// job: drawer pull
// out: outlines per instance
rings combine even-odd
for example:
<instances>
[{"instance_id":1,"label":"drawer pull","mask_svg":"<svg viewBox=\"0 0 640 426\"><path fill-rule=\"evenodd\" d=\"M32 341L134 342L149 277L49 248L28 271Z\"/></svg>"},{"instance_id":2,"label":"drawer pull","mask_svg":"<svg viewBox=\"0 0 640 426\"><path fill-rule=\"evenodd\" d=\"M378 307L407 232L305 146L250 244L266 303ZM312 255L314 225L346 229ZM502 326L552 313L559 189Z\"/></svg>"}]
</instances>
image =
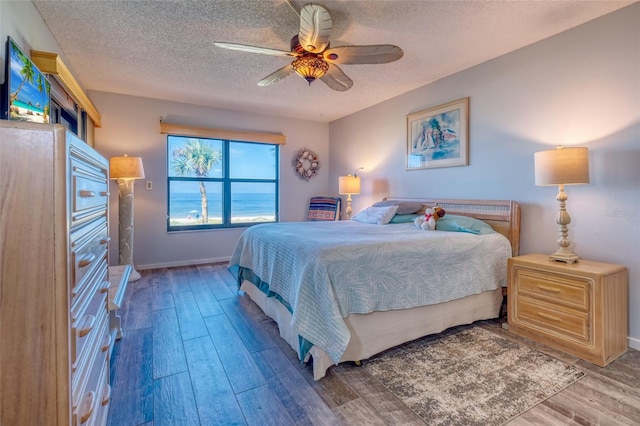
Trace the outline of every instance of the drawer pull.
<instances>
[{"instance_id":1,"label":"drawer pull","mask_svg":"<svg viewBox=\"0 0 640 426\"><path fill-rule=\"evenodd\" d=\"M102 239L101 238L100 244L105 245L103 244L107 244L110 240L110 237L106 237Z\"/></svg>"},{"instance_id":2,"label":"drawer pull","mask_svg":"<svg viewBox=\"0 0 640 426\"><path fill-rule=\"evenodd\" d=\"M103 392L103 398L102 403L101 401L102 406L106 406L109 402L111 393L111 388L110 384L106 383Z\"/></svg>"},{"instance_id":3,"label":"drawer pull","mask_svg":"<svg viewBox=\"0 0 640 426\"><path fill-rule=\"evenodd\" d=\"M79 331L79 336L82 337L88 334L93 328L95 324L96 318L94 315L88 315L83 318Z\"/></svg>"},{"instance_id":4,"label":"drawer pull","mask_svg":"<svg viewBox=\"0 0 640 426\"><path fill-rule=\"evenodd\" d=\"M106 334L104 339L103 342L103 346L101 347L101 351L104 352L108 350L110 348L111 344L112 338L110 334Z\"/></svg>"},{"instance_id":5,"label":"drawer pull","mask_svg":"<svg viewBox=\"0 0 640 426\"><path fill-rule=\"evenodd\" d=\"M80 197L87 198L91 198L96 196L96 195L95 191L85 190L80 190L79 193Z\"/></svg>"},{"instance_id":6,"label":"drawer pull","mask_svg":"<svg viewBox=\"0 0 640 426\"><path fill-rule=\"evenodd\" d=\"M86 254L80 257L79 263L79 267L84 267L88 265L95 260L96 257L95 254L91 253L87 254Z\"/></svg>"},{"instance_id":7,"label":"drawer pull","mask_svg":"<svg viewBox=\"0 0 640 426\"><path fill-rule=\"evenodd\" d=\"M84 396L81 408L82 412L80 419L80 423L86 423L92 415L94 407L95 392L91 391Z\"/></svg>"},{"instance_id":8,"label":"drawer pull","mask_svg":"<svg viewBox=\"0 0 640 426\"><path fill-rule=\"evenodd\" d=\"M538 316L556 322L561 322L561 319L557 317L547 314L541 312L537 312Z\"/></svg>"},{"instance_id":9,"label":"drawer pull","mask_svg":"<svg viewBox=\"0 0 640 426\"><path fill-rule=\"evenodd\" d=\"M104 281L102 286L99 291L101 292L99 293L106 293L109 291L110 287L110 282L108 281Z\"/></svg>"},{"instance_id":10,"label":"drawer pull","mask_svg":"<svg viewBox=\"0 0 640 426\"><path fill-rule=\"evenodd\" d=\"M553 293L560 293L561 291L560 289L543 285L538 285L537 287L541 290Z\"/></svg>"},{"instance_id":11,"label":"drawer pull","mask_svg":"<svg viewBox=\"0 0 640 426\"><path fill-rule=\"evenodd\" d=\"M109 196L110 196L110 193L106 191L102 191L101 190L100 195L104 197Z\"/></svg>"}]
</instances>

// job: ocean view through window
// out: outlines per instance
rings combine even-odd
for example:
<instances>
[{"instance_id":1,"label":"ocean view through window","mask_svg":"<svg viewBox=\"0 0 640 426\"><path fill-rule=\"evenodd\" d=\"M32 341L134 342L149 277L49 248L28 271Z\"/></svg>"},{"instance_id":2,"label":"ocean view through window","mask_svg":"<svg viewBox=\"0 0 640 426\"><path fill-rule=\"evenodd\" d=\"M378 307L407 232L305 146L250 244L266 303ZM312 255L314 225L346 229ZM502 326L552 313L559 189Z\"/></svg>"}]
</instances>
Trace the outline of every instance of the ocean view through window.
<instances>
[{"instance_id":1,"label":"ocean view through window","mask_svg":"<svg viewBox=\"0 0 640 426\"><path fill-rule=\"evenodd\" d=\"M249 226L254 224L278 221L278 190L279 146L275 144L167 135L167 150L168 200L167 231L197 230Z\"/></svg>"}]
</instances>

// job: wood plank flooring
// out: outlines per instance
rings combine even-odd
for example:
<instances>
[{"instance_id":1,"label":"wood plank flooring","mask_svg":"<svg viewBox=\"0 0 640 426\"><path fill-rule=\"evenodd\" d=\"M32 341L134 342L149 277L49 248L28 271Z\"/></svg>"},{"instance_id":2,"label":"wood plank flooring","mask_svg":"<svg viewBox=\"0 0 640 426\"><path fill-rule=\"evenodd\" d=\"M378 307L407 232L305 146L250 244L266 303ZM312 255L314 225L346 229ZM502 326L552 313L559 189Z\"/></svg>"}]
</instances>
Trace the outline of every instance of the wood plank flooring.
<instances>
[{"instance_id":1,"label":"wood plank flooring","mask_svg":"<svg viewBox=\"0 0 640 426\"><path fill-rule=\"evenodd\" d=\"M129 284L121 312L124 336L116 343L111 361L112 397L108 424L113 426L216 425L424 425L422 421L362 368L349 364L333 367L322 381L314 382L311 367L299 362L295 354L279 336L277 326L243 293L237 294L232 276L222 264L142 271L141 280ZM584 378L508 423L513 425L640 425L640 352L631 350L606 368L602 368L511 334L497 320L478 323L483 327L573 364L588 374Z\"/></svg>"}]
</instances>

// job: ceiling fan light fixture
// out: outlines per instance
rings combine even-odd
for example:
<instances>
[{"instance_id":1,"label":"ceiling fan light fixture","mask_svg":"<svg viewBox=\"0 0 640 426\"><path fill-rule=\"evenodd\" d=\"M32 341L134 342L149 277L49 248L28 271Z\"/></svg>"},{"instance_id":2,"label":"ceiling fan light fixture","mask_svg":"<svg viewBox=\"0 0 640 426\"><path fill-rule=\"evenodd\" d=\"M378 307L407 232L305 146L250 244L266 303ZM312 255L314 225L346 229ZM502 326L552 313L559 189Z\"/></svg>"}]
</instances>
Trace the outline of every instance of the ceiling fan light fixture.
<instances>
[{"instance_id":1,"label":"ceiling fan light fixture","mask_svg":"<svg viewBox=\"0 0 640 426\"><path fill-rule=\"evenodd\" d=\"M295 72L306 80L310 85L315 79L320 78L325 75L329 68L329 64L321 58L309 55L301 56L294 60L291 65Z\"/></svg>"}]
</instances>

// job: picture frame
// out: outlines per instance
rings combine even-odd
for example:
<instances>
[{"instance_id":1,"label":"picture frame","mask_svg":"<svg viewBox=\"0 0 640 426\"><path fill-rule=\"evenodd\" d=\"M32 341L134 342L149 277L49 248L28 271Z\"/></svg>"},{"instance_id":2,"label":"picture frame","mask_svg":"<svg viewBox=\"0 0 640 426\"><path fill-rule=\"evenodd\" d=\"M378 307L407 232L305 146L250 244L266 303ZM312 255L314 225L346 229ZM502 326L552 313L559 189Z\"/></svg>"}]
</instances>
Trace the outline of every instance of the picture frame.
<instances>
[{"instance_id":1,"label":"picture frame","mask_svg":"<svg viewBox=\"0 0 640 426\"><path fill-rule=\"evenodd\" d=\"M468 165L468 149L469 139L468 135L469 119L469 98L467 97L407 115L407 157L406 170L414 170L445 167L463 166Z\"/></svg>"}]
</instances>

